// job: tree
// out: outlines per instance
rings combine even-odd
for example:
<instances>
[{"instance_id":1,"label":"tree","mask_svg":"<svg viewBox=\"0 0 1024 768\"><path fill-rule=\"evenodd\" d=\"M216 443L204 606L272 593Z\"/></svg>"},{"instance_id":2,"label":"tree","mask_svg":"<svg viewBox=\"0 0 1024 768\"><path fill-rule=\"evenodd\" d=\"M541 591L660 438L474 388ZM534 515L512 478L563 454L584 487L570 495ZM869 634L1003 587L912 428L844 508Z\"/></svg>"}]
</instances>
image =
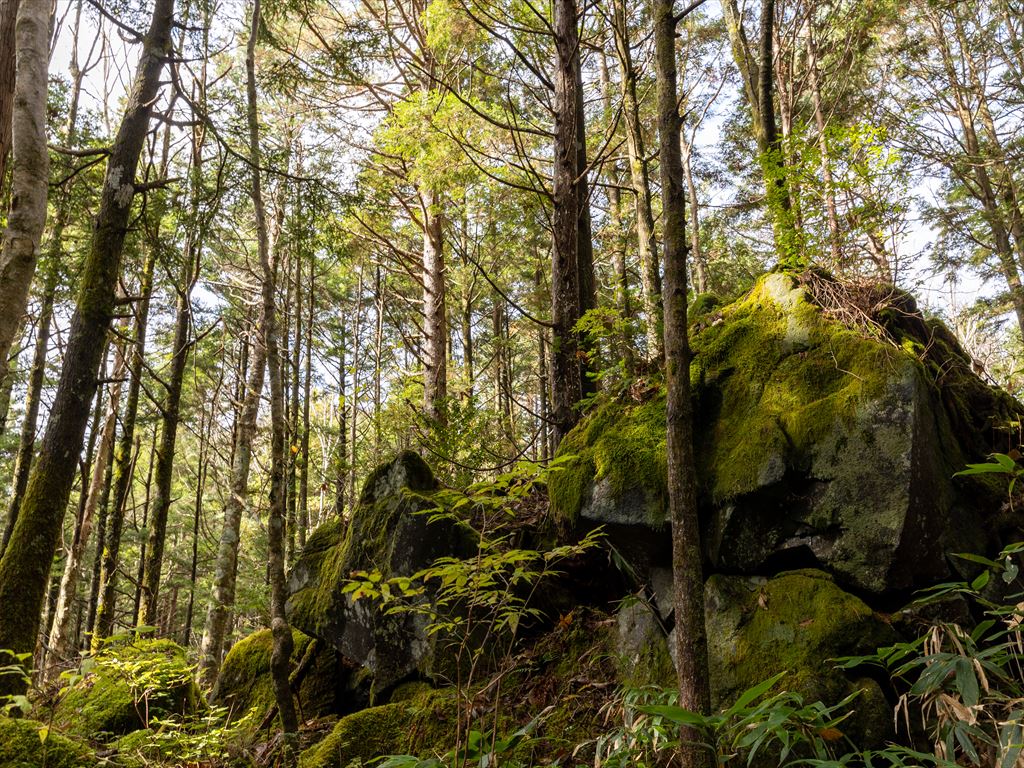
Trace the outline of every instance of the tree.
<instances>
[{"instance_id":1,"label":"tree","mask_svg":"<svg viewBox=\"0 0 1024 768\"><path fill-rule=\"evenodd\" d=\"M134 192L134 179L170 46L175 0L156 0L124 116L109 154L99 210L94 225L91 247L83 269L75 314L72 319L61 376L38 457L33 468L15 528L0 564L0 648L13 653L32 652L35 644L50 567L57 545L75 471L75 458L81 449L106 335L115 307L115 293ZM10 676L0 679L0 693L20 690L24 682Z\"/></svg>"},{"instance_id":2,"label":"tree","mask_svg":"<svg viewBox=\"0 0 1024 768\"><path fill-rule=\"evenodd\" d=\"M687 302L687 241L685 227L686 190L679 138L683 123L679 111L675 46L677 18L672 0L655 0L653 7L658 113L659 153L664 224L663 232L665 369L667 396L667 465L670 519L672 528L672 566L674 589L675 645L680 707L706 715L711 707L704 605L704 586L697 503L696 459L694 452L694 418L690 374L691 356L688 339ZM699 732L689 726L681 727L681 763L688 768L711 767L711 752L699 743Z\"/></svg>"},{"instance_id":3,"label":"tree","mask_svg":"<svg viewBox=\"0 0 1024 768\"><path fill-rule=\"evenodd\" d=\"M24 0L0 6L0 124L0 185L2 185L6 152L5 141L7 128L6 121L10 118L13 150L11 206L0 252L0 289L4 298L0 304L0 367L6 374L6 361L25 310L29 290L35 271L38 250L46 218L49 176L49 154L47 146L46 121L49 45L49 21L51 4L42 0ZM9 41L5 39L13 5L17 10L15 40L17 71L13 99L3 92L4 74L10 54Z\"/></svg>"}]
</instances>

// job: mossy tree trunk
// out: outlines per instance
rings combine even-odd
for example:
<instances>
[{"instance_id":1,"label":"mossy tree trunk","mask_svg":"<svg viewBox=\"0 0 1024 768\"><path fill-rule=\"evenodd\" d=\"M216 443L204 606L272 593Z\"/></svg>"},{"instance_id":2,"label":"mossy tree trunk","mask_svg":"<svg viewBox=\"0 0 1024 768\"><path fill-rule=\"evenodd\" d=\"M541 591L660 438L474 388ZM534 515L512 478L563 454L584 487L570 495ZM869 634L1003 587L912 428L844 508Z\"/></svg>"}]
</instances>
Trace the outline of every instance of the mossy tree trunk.
<instances>
[{"instance_id":1,"label":"mossy tree trunk","mask_svg":"<svg viewBox=\"0 0 1024 768\"><path fill-rule=\"evenodd\" d=\"M8 159L11 151L11 120L15 87L16 57L15 31L19 0L0 0L0 191L1 193L7 177Z\"/></svg>"},{"instance_id":2,"label":"mossy tree trunk","mask_svg":"<svg viewBox=\"0 0 1024 768\"><path fill-rule=\"evenodd\" d=\"M653 7L660 168L662 183L664 230L664 336L667 400L667 464L669 507L672 535L676 658L680 707L703 714L710 714L710 688L704 608L704 591L697 507L697 480L693 439L694 423L687 316L687 249L685 206L686 192L679 137L682 126L677 87L675 42L677 21L671 0L655 0ZM692 727L681 728L680 763L687 768L711 768L712 752L699 743L700 733Z\"/></svg>"},{"instance_id":3,"label":"mossy tree trunk","mask_svg":"<svg viewBox=\"0 0 1024 768\"><path fill-rule=\"evenodd\" d=\"M278 340L275 294L277 263L271 263L268 229L261 184L261 158L255 72L255 52L260 26L260 0L254 0L250 35L246 53L247 93L247 111L249 134L249 161L251 177L251 194L255 212L259 259L263 276L262 294L264 320L263 329L271 396L271 458L268 533L268 553L271 594L270 609L273 644L271 671L275 696L283 732L283 765L292 767L297 759L298 724L289 679L289 669L293 648L293 637L285 613L287 590L285 579L285 476L286 464L284 390L284 374Z\"/></svg>"},{"instance_id":4,"label":"mossy tree trunk","mask_svg":"<svg viewBox=\"0 0 1024 768\"><path fill-rule=\"evenodd\" d=\"M38 249L46 219L49 176L49 154L47 144L47 116L50 0L20 0L0 9L0 41L3 45L0 55L0 87L10 72L10 59L14 53L17 61L13 92L0 93L0 118L5 124L0 130L0 184L3 179L7 152L8 120L13 153L10 209L0 251L0 289L4 298L0 303L0 362L5 364L24 315L29 291L35 271ZM10 13L16 9L13 52L9 41Z\"/></svg>"},{"instance_id":5,"label":"mossy tree trunk","mask_svg":"<svg viewBox=\"0 0 1024 768\"><path fill-rule=\"evenodd\" d=\"M124 115L110 152L90 247L82 270L77 304L68 336L62 372L38 458L32 470L20 514L0 565L0 648L16 653L33 651L50 569L59 538L91 403L97 384L97 373L114 308L123 247L135 192L134 180L170 46L175 0L155 0L151 24L146 36ZM0 693L22 690L23 683L10 676L0 680ZM49 7L46 3L46 39L48 43ZM45 71L39 87L45 88Z\"/></svg>"}]
</instances>

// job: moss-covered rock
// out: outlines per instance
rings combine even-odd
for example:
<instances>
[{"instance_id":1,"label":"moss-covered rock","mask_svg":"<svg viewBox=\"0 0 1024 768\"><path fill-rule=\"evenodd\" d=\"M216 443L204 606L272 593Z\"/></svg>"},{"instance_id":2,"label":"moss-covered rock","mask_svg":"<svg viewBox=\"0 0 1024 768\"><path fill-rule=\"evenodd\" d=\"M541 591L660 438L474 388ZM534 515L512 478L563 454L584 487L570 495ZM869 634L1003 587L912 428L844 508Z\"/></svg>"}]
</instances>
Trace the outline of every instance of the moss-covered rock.
<instances>
[{"instance_id":1,"label":"moss-covered rock","mask_svg":"<svg viewBox=\"0 0 1024 768\"><path fill-rule=\"evenodd\" d=\"M300 768L348 768L352 766L368 765L374 760L386 755L409 754L427 756L444 753L453 745L456 728L455 697L449 693L429 691L420 693L407 699L362 710L341 718L329 735L319 743L302 753L299 764Z\"/></svg>"},{"instance_id":2,"label":"moss-covered rock","mask_svg":"<svg viewBox=\"0 0 1024 768\"><path fill-rule=\"evenodd\" d=\"M705 587L706 619L713 700L716 706L728 706L742 692L779 672L786 672L778 687L802 694L806 701L821 701L832 705L859 688L862 692L849 727L856 732L858 742L866 745L881 744L891 728L891 710L876 683L869 679L851 680L830 661L838 657L870 653L897 640L895 633L884 618L872 611L861 599L842 590L826 572L807 569L787 572L770 579L715 575L709 579Z\"/></svg>"},{"instance_id":3,"label":"moss-covered rock","mask_svg":"<svg viewBox=\"0 0 1024 768\"><path fill-rule=\"evenodd\" d=\"M952 336L937 324L903 317L886 338L877 338L830 317L794 276L776 272L761 279L745 297L714 312L715 320L694 332L692 371L697 419L696 440L706 552L715 569L752 573L798 564L822 566L846 584L873 592L908 589L949 576L948 551L989 550L997 545L992 511L1000 499L978 482L951 478L969 460L982 460L985 451L1007 449L1005 433L996 432L997 422L1024 412L1012 399L979 381ZM552 508L564 526L579 522L648 529L648 557L656 562L666 553L665 398L655 397L646 402L608 402L591 413L563 440L559 454L577 457L549 483Z\"/></svg>"},{"instance_id":4,"label":"moss-covered rock","mask_svg":"<svg viewBox=\"0 0 1024 768\"><path fill-rule=\"evenodd\" d=\"M125 639L112 644L96 656L89 672L72 686L57 708L55 722L61 731L95 740L102 740L112 735L120 735L145 727L152 718L191 714L204 705L202 695L193 679L193 667L188 663L185 650L171 640Z\"/></svg>"},{"instance_id":5,"label":"moss-covered rock","mask_svg":"<svg viewBox=\"0 0 1024 768\"><path fill-rule=\"evenodd\" d=\"M315 530L290 574L289 620L295 627L332 645L343 657L368 670L373 678L373 690L380 693L414 673L428 676L437 671L439 659L435 657L437 637L428 633L424 616L410 612L387 614L369 599L355 601L343 589L354 571L380 571L385 578L411 575L433 563L440 556L465 556L475 550L467 529L449 520L431 520L429 515L420 513L431 508L428 495L439 487L429 466L415 453L407 451L375 470L365 482L358 504L349 523L333 520Z\"/></svg>"},{"instance_id":6,"label":"moss-covered rock","mask_svg":"<svg viewBox=\"0 0 1024 768\"><path fill-rule=\"evenodd\" d=\"M234 716L242 716L251 709L257 709L259 718L276 704L270 667L273 645L271 630L265 629L254 633L236 643L227 654L221 669L214 698L216 702L228 706ZM292 668L296 667L305 660L307 653L313 654L304 671L296 698L297 706L304 720L339 713L342 705L337 700L347 676L338 661L335 649L322 641L317 641L293 627L293 645Z\"/></svg>"},{"instance_id":7,"label":"moss-covered rock","mask_svg":"<svg viewBox=\"0 0 1024 768\"><path fill-rule=\"evenodd\" d=\"M85 768L92 768L99 763L97 757L87 746L59 734L43 723L27 719L16 719L0 716L0 768Z\"/></svg>"}]
</instances>

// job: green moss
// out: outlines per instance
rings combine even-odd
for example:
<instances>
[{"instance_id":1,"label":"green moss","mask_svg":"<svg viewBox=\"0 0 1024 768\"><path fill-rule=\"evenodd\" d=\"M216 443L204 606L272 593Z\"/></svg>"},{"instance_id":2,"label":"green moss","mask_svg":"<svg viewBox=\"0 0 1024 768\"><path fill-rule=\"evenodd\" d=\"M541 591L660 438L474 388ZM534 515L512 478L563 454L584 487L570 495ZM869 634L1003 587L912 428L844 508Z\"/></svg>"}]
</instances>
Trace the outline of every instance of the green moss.
<instances>
[{"instance_id":1,"label":"green moss","mask_svg":"<svg viewBox=\"0 0 1024 768\"><path fill-rule=\"evenodd\" d=\"M218 679L216 694L218 702L229 707L234 716L241 716L255 707L261 715L276 704L270 670L273 642L271 630L265 629L254 633L236 643L227 654ZM335 688L339 679L333 649L321 649L312 651L318 655L303 678L298 698L304 717L318 717L335 711ZM306 653L313 638L292 627L293 645L292 666L297 665Z\"/></svg>"},{"instance_id":2,"label":"green moss","mask_svg":"<svg viewBox=\"0 0 1024 768\"><path fill-rule=\"evenodd\" d=\"M595 481L604 483L613 496L633 487L650 490L646 513L652 525L660 525L664 520L664 502L667 480L665 441L665 401L661 395L647 402L639 404L613 402L605 403L590 415L561 442L558 455L575 457L549 479L549 496L554 517L563 525L571 525L577 518Z\"/></svg>"},{"instance_id":3,"label":"green moss","mask_svg":"<svg viewBox=\"0 0 1024 768\"><path fill-rule=\"evenodd\" d=\"M709 612L708 632L712 659L712 686L719 703L726 706L742 691L779 672L787 672L779 687L800 692L809 700L837 701L852 690L849 681L830 664L829 660L840 656L871 651L894 640L892 629L862 601L839 588L830 576L820 571L808 569L783 573L754 589L750 581L736 577L713 576L709 584L713 609Z\"/></svg>"},{"instance_id":4,"label":"green moss","mask_svg":"<svg viewBox=\"0 0 1024 768\"><path fill-rule=\"evenodd\" d=\"M59 734L42 723L31 720L0 717L0 768L91 768L100 762L88 747Z\"/></svg>"},{"instance_id":5,"label":"green moss","mask_svg":"<svg viewBox=\"0 0 1024 768\"><path fill-rule=\"evenodd\" d=\"M193 680L193 667L188 663L184 648L169 640L125 639L109 646L96 657L92 670L69 690L57 709L56 721L62 730L93 739L102 738L102 734L124 734L146 726L146 718L192 713L203 705L202 696Z\"/></svg>"},{"instance_id":6,"label":"green moss","mask_svg":"<svg viewBox=\"0 0 1024 768\"><path fill-rule=\"evenodd\" d=\"M362 710L342 718L325 739L302 754L300 760L300 768L346 768L352 764L364 765L377 758L387 755L402 754L431 755L445 752L453 744L456 722L455 699L450 691L421 694L408 701L391 703Z\"/></svg>"}]
</instances>

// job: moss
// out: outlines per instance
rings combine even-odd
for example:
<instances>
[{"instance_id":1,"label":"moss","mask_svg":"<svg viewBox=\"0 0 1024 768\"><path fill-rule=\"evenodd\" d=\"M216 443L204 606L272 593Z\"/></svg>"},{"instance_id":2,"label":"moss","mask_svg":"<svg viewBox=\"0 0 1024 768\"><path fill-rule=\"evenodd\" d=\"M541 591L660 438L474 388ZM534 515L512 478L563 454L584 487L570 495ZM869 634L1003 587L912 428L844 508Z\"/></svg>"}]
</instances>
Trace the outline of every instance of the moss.
<instances>
[{"instance_id":1,"label":"moss","mask_svg":"<svg viewBox=\"0 0 1024 768\"><path fill-rule=\"evenodd\" d=\"M595 482L603 483L613 496L632 488L643 488L651 492L646 501L646 516L654 527L664 522L664 504L667 480L665 441L665 399L660 394L647 402L638 404L613 402L603 404L564 439L559 447L559 455L575 457L549 479L549 494L552 512L561 525L572 525L579 515Z\"/></svg>"},{"instance_id":2,"label":"moss","mask_svg":"<svg viewBox=\"0 0 1024 768\"><path fill-rule=\"evenodd\" d=\"M229 707L233 714L239 717L255 707L262 715L276 703L270 670L273 642L271 630L265 629L254 633L236 643L227 654L218 679L216 695L218 702ZM319 717L336 711L335 692L339 676L333 649L321 649L312 651L318 655L303 678L298 695L298 700L304 717ZM292 667L296 666L306 653L313 638L292 627L293 643Z\"/></svg>"},{"instance_id":3,"label":"moss","mask_svg":"<svg viewBox=\"0 0 1024 768\"><path fill-rule=\"evenodd\" d=\"M352 764L362 765L382 756L400 754L430 755L445 752L454 741L455 725L455 698L450 691L423 693L408 701L395 702L362 710L342 718L327 737L300 756L299 768L346 768Z\"/></svg>"},{"instance_id":4,"label":"moss","mask_svg":"<svg viewBox=\"0 0 1024 768\"><path fill-rule=\"evenodd\" d=\"M163 717L174 714L190 714L203 705L202 696L193 680L193 670L182 647L169 640L125 639L109 646L95 657L95 663L91 671L71 688L56 710L56 722L64 731L93 739L101 739L103 734L124 734L146 726L146 718Z\"/></svg>"},{"instance_id":5,"label":"moss","mask_svg":"<svg viewBox=\"0 0 1024 768\"><path fill-rule=\"evenodd\" d=\"M82 744L59 734L42 723L26 719L14 719L0 716L0 768L91 768L100 762L89 748Z\"/></svg>"},{"instance_id":6,"label":"moss","mask_svg":"<svg viewBox=\"0 0 1024 768\"><path fill-rule=\"evenodd\" d=\"M806 569L784 573L758 586L748 580L737 577L713 576L709 582L708 636L711 644L712 686L719 703L726 706L742 691L779 672L787 672L779 687L802 693L808 700L822 700L832 704L853 690L843 674L832 669L829 659L869 651L895 641L892 629L860 599L841 590L829 575L817 570Z\"/></svg>"}]
</instances>

